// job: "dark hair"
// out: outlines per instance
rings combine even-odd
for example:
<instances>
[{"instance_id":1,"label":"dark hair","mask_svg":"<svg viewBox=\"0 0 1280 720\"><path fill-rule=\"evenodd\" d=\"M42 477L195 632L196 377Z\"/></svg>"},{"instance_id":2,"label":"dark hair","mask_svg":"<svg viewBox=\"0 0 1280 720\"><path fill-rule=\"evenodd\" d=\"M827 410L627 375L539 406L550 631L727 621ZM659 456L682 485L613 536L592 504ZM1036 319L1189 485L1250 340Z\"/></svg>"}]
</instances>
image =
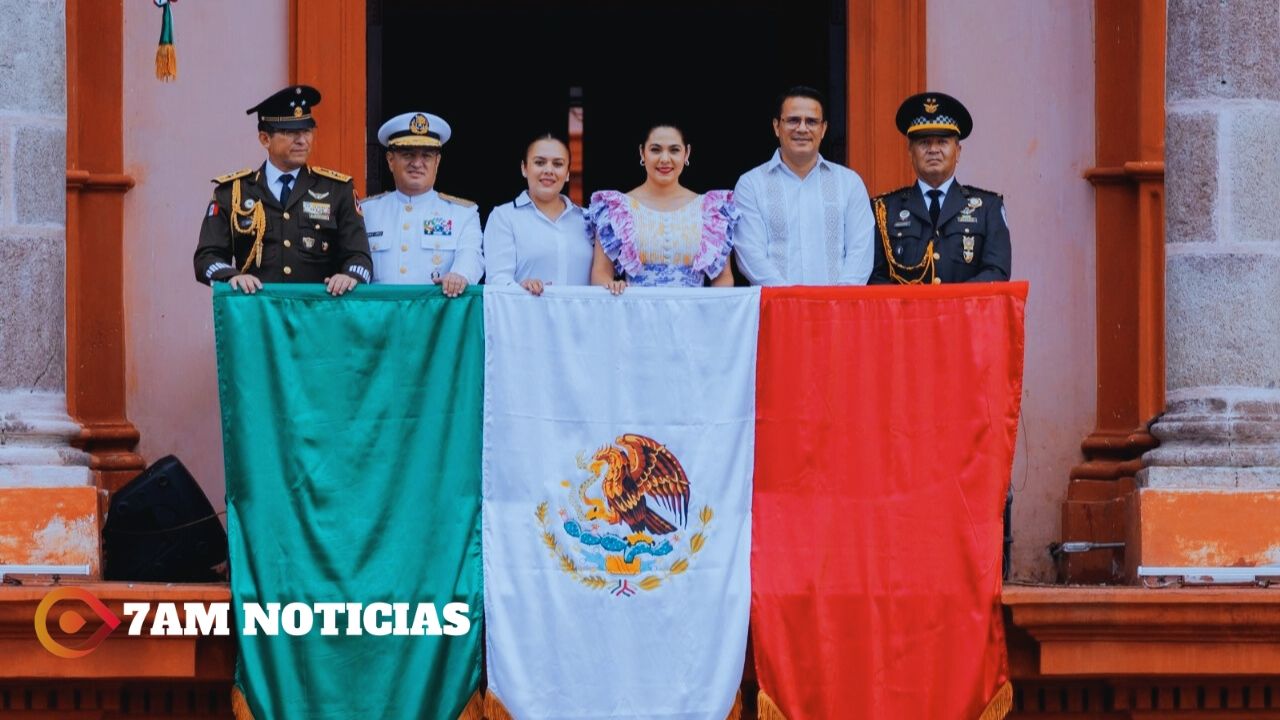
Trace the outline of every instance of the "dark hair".
<instances>
[{"instance_id":1,"label":"dark hair","mask_svg":"<svg viewBox=\"0 0 1280 720\"><path fill-rule=\"evenodd\" d=\"M827 114L827 105L826 100L822 93L813 87L797 85L788 89L777 97L775 118L781 119L782 113L782 108L786 100L793 98L807 98L818 102L821 108L823 119L825 119Z\"/></svg>"},{"instance_id":2,"label":"dark hair","mask_svg":"<svg viewBox=\"0 0 1280 720\"><path fill-rule=\"evenodd\" d=\"M670 128L676 131L680 136L682 145L688 145L689 143L685 132L680 126L673 122L667 122L664 121L651 124L640 139L640 145L643 147L648 141L649 137L653 131L659 128Z\"/></svg>"},{"instance_id":3,"label":"dark hair","mask_svg":"<svg viewBox=\"0 0 1280 720\"><path fill-rule=\"evenodd\" d=\"M535 143L545 140L548 140L556 142L562 145L566 151L566 155L571 155L571 151L568 143L553 132L545 132L531 139L526 146L521 161L523 163L527 161L529 153Z\"/></svg>"}]
</instances>

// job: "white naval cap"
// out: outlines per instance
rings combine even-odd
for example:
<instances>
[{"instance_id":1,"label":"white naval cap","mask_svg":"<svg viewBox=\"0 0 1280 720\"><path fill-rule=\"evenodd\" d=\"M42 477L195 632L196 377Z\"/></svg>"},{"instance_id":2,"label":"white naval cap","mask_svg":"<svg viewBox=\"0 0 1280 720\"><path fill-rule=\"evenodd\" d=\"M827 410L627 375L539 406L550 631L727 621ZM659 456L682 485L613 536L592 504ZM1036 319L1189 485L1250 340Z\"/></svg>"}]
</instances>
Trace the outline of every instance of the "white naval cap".
<instances>
[{"instance_id":1,"label":"white naval cap","mask_svg":"<svg viewBox=\"0 0 1280 720\"><path fill-rule=\"evenodd\" d=\"M418 112L411 112L398 115L386 121L378 131L379 142L387 148L406 147L440 147L448 141L451 135L450 126L444 119L434 114Z\"/></svg>"}]
</instances>

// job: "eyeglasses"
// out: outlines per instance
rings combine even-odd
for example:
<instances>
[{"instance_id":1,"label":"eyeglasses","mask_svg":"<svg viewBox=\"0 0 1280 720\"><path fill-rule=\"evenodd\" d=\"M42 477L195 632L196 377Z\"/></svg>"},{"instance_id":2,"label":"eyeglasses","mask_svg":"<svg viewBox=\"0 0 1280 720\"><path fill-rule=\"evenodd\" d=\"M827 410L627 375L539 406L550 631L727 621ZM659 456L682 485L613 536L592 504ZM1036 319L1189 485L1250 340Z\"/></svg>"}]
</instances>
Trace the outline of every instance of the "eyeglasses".
<instances>
[{"instance_id":1,"label":"eyeglasses","mask_svg":"<svg viewBox=\"0 0 1280 720\"><path fill-rule=\"evenodd\" d=\"M791 116L791 117L782 118L782 123L788 129L793 130L797 129L802 125L810 129L816 129L822 125L824 121L820 118Z\"/></svg>"}]
</instances>

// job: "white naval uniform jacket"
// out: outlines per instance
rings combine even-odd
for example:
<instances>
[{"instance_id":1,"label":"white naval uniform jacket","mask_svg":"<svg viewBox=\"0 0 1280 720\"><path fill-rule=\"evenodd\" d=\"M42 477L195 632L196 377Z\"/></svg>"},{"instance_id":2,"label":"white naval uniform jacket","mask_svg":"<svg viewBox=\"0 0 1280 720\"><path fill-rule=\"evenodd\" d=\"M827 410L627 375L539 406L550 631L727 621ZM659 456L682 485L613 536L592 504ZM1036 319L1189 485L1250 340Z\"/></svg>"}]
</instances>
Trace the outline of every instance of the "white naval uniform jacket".
<instances>
[{"instance_id":1,"label":"white naval uniform jacket","mask_svg":"<svg viewBox=\"0 0 1280 720\"><path fill-rule=\"evenodd\" d=\"M467 201L439 194L433 189L421 195L410 197L397 190L366 199L361 204L369 239L373 265L373 282L393 284L428 284L450 272L460 273L471 284L478 283L484 273L481 226L477 206Z\"/></svg>"}]
</instances>

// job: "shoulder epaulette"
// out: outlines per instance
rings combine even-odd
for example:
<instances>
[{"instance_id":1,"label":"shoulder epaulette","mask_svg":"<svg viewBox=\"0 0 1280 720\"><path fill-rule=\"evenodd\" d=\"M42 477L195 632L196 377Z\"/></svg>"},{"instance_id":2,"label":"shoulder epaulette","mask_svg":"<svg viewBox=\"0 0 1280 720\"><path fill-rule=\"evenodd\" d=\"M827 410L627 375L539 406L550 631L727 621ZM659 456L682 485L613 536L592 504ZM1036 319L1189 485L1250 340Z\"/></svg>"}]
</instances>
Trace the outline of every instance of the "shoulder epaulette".
<instances>
[{"instance_id":1,"label":"shoulder epaulette","mask_svg":"<svg viewBox=\"0 0 1280 720\"><path fill-rule=\"evenodd\" d=\"M254 168L246 168L241 170L240 170L216 177L211 181L216 184L223 184L246 176L254 172Z\"/></svg>"},{"instance_id":2,"label":"shoulder epaulette","mask_svg":"<svg viewBox=\"0 0 1280 720\"><path fill-rule=\"evenodd\" d=\"M385 191L374 195L362 198L360 200L361 203L366 203L372 200L388 195L392 191Z\"/></svg>"},{"instance_id":3,"label":"shoulder epaulette","mask_svg":"<svg viewBox=\"0 0 1280 720\"><path fill-rule=\"evenodd\" d=\"M314 174L344 183L352 180L352 176L335 171L320 167L310 166L309 169Z\"/></svg>"},{"instance_id":4,"label":"shoulder epaulette","mask_svg":"<svg viewBox=\"0 0 1280 720\"><path fill-rule=\"evenodd\" d=\"M890 196L895 194L908 192L913 186L911 185L900 187L891 191L880 194L875 198L886 198Z\"/></svg>"},{"instance_id":5,"label":"shoulder epaulette","mask_svg":"<svg viewBox=\"0 0 1280 720\"><path fill-rule=\"evenodd\" d=\"M466 207L473 207L477 205L475 202L467 199L454 196L443 193L438 193L439 197L451 203Z\"/></svg>"},{"instance_id":6,"label":"shoulder epaulette","mask_svg":"<svg viewBox=\"0 0 1280 720\"><path fill-rule=\"evenodd\" d=\"M981 188L971 185L967 185L963 186L970 190L998 197L1003 199L1003 195L1001 193Z\"/></svg>"}]
</instances>

